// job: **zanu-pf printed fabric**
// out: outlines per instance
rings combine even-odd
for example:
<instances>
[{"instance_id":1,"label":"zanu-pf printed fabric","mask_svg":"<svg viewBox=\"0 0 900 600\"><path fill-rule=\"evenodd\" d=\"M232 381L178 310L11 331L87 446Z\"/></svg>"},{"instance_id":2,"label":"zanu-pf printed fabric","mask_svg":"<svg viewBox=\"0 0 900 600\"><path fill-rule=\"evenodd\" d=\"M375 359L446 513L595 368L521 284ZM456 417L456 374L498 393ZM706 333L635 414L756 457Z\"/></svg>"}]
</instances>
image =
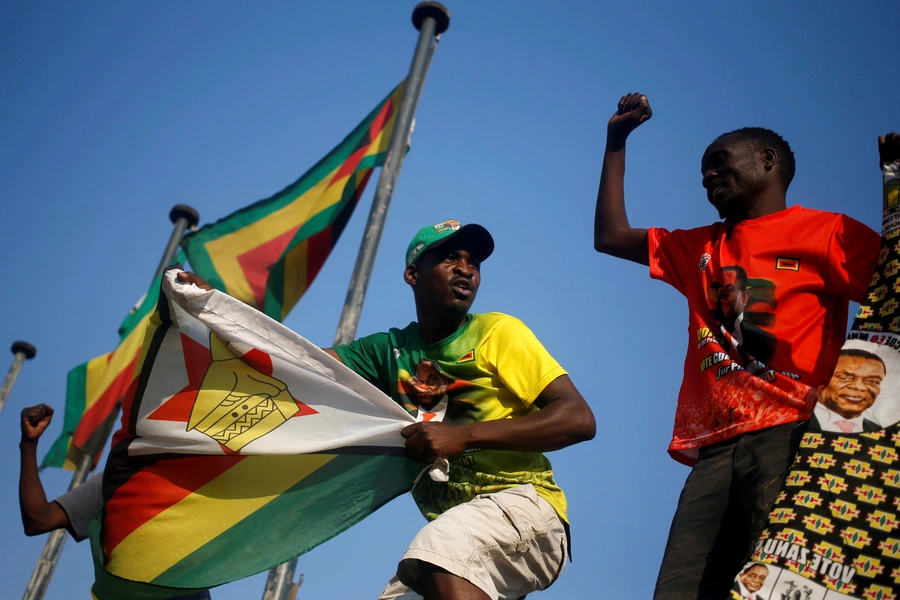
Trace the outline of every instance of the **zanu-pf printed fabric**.
<instances>
[{"instance_id":1,"label":"zanu-pf printed fabric","mask_svg":"<svg viewBox=\"0 0 900 600\"><path fill-rule=\"evenodd\" d=\"M877 270L870 285L867 302L861 305L829 383L817 390L817 404L793 466L750 561L735 578L731 596L739 600L834 600L852 598L892 600L900 594L900 387L900 181L900 163L884 167L883 232Z\"/></svg>"}]
</instances>

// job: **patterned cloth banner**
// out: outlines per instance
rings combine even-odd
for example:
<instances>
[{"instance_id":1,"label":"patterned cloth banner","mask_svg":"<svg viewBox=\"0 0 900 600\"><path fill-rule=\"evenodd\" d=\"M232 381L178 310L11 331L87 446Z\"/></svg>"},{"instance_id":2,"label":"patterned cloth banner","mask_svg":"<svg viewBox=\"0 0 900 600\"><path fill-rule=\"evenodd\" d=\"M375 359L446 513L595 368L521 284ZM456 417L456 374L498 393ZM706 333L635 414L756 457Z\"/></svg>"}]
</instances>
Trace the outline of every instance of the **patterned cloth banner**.
<instances>
[{"instance_id":1,"label":"patterned cloth banner","mask_svg":"<svg viewBox=\"0 0 900 600\"><path fill-rule=\"evenodd\" d=\"M192 267L213 286L282 322L315 278L348 221L362 193L374 167L383 165L405 86L401 83L334 149L294 183L272 197L257 202L187 236L182 243Z\"/></svg>"},{"instance_id":2,"label":"patterned cloth banner","mask_svg":"<svg viewBox=\"0 0 900 600\"><path fill-rule=\"evenodd\" d=\"M732 597L739 600L843 600L849 598L892 600L900 595L900 401L900 200L898 196L900 164L885 166L882 241L877 270L870 285L867 302L861 306L828 385L818 391L818 403L793 466L751 560L737 576L732 589Z\"/></svg>"},{"instance_id":3,"label":"patterned cloth banner","mask_svg":"<svg viewBox=\"0 0 900 600\"><path fill-rule=\"evenodd\" d=\"M92 540L100 568L94 590L96 598L139 597L172 597L163 587L156 596L143 594L151 587L142 584L140 594L129 588L130 580L175 588L207 588L269 569L326 541L409 489L421 466L405 458L401 429L416 420L406 410L329 355L271 318L220 291L205 291L177 280L174 268L164 275L159 307L150 320L131 392L123 404L122 428L116 433L104 475L104 510L101 527Z\"/></svg>"}]
</instances>

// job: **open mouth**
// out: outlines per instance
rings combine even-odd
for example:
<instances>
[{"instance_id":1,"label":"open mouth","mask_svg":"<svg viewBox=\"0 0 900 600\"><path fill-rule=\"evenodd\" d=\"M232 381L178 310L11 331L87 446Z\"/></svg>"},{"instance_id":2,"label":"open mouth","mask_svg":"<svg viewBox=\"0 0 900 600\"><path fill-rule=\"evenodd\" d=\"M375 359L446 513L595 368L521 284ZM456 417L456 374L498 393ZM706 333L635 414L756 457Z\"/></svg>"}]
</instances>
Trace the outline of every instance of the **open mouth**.
<instances>
[{"instance_id":1,"label":"open mouth","mask_svg":"<svg viewBox=\"0 0 900 600\"><path fill-rule=\"evenodd\" d=\"M474 293L474 289L472 285L468 280L464 279L455 279L451 284L451 288L455 291L458 296L465 298L469 298Z\"/></svg>"}]
</instances>

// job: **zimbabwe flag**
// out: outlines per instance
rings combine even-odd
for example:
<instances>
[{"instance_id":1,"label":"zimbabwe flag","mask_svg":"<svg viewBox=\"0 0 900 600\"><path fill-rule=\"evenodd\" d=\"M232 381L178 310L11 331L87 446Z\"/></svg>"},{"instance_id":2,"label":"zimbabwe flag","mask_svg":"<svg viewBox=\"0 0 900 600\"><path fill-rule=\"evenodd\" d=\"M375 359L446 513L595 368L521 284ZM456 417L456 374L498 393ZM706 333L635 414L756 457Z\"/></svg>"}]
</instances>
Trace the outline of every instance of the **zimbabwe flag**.
<instances>
[{"instance_id":1,"label":"zimbabwe flag","mask_svg":"<svg viewBox=\"0 0 900 600\"><path fill-rule=\"evenodd\" d=\"M62 431L44 458L41 467L61 467L74 472L85 452L96 454L97 460L111 428L102 426L115 418L119 404L133 378L134 368L150 315L157 304L161 275L155 278L148 291L124 320L119 329L120 343L114 351L94 358L74 368L68 373L67 382L65 416ZM184 254L180 251L173 261L184 262Z\"/></svg>"},{"instance_id":2,"label":"zimbabwe flag","mask_svg":"<svg viewBox=\"0 0 900 600\"><path fill-rule=\"evenodd\" d=\"M348 221L374 168L383 164L404 89L402 82L334 149L294 183L268 199L261 200L195 232L186 236L182 243L192 267L213 286L250 305L279 321L283 320L315 278Z\"/></svg>"},{"instance_id":3,"label":"zimbabwe flag","mask_svg":"<svg viewBox=\"0 0 900 600\"><path fill-rule=\"evenodd\" d=\"M268 569L325 542L410 488L420 466L405 458L401 429L416 420L394 401L331 356L276 321L218 290L205 291L177 280L175 269L164 273L159 308L151 316L128 395L123 402L122 428L116 433L104 473L104 512L91 537L96 566L95 597L101 600L116 598L168 598L242 578Z\"/></svg>"}]
</instances>

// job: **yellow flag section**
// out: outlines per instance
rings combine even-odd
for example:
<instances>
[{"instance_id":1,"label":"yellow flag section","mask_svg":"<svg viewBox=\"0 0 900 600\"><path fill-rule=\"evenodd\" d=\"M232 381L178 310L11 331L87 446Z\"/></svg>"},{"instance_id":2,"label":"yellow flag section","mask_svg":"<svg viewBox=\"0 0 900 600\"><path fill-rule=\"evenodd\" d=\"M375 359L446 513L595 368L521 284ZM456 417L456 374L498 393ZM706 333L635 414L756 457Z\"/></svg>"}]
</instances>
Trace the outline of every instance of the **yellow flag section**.
<instances>
[{"instance_id":1,"label":"yellow flag section","mask_svg":"<svg viewBox=\"0 0 900 600\"><path fill-rule=\"evenodd\" d=\"M315 278L350 217L374 168L383 164L405 85L400 84L336 147L298 180L277 194L238 211L187 236L182 244L193 268L213 286L280 321L287 315Z\"/></svg>"}]
</instances>

